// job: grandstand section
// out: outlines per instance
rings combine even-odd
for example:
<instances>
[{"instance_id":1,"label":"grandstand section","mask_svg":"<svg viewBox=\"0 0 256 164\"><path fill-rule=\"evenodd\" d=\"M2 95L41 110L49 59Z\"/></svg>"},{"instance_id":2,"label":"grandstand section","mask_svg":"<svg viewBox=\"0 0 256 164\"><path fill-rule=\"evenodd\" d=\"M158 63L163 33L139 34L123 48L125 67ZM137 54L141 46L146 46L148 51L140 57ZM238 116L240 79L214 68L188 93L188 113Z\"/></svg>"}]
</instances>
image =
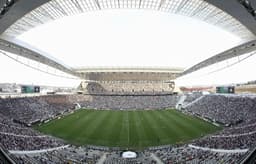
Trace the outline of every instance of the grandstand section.
<instances>
[{"instance_id":1,"label":"grandstand section","mask_svg":"<svg viewBox=\"0 0 256 164\"><path fill-rule=\"evenodd\" d=\"M175 82L173 81L180 72L182 72L182 69L176 68L170 69L172 68L113 68L109 68L104 71L102 71L106 68L96 68L92 69L84 68L85 69L76 70L77 73L80 73L83 78L87 80L81 82L78 89L85 94L96 95L152 95L173 94L175 86Z\"/></svg>"},{"instance_id":2,"label":"grandstand section","mask_svg":"<svg viewBox=\"0 0 256 164\"><path fill-rule=\"evenodd\" d=\"M186 106L185 110L189 112L192 112L199 115L203 117L210 118L213 120L223 124L231 125L235 125L241 123L245 123L255 119L255 114L254 116L255 104L255 95L244 95L242 96L226 94L222 95L223 94L217 94L215 95L205 95L201 97L200 96L200 100L190 104Z\"/></svg>"},{"instance_id":3,"label":"grandstand section","mask_svg":"<svg viewBox=\"0 0 256 164\"><path fill-rule=\"evenodd\" d=\"M130 96L78 95L74 94L66 95L59 95L13 98L1 98L0 115L0 141L5 149L10 151L18 161L43 163L47 160L51 160L56 162L79 161L91 161L93 164L102 159L106 163L113 161L119 161L130 162L118 155L123 149L119 147L137 147L154 146L139 151L139 157L129 161L152 161L159 160L165 163L173 161L180 162L211 162L233 162L242 161L253 149L256 143L255 136L255 113L254 106L256 105L255 96L245 95L227 95L219 94L201 95L197 93L196 95L187 94L184 101L184 108L180 108L184 114L174 110L155 110L165 108L165 102L169 103L173 98L173 104L168 106L175 106L179 99L175 99L176 95L167 95L157 96L156 102L152 101L153 96L138 96L134 95ZM201 137L206 132L212 132L219 128L209 123L200 120L196 117L200 117L211 122L225 125L221 131ZM117 144L114 135L119 134L111 131L114 130L124 133L123 138L127 140L128 135L130 143L124 143ZM94 138L83 143L81 139L71 141L71 138L79 137L80 135L74 135L75 131ZM44 134L33 129L27 126L34 122L41 123L40 129L48 134ZM82 105L81 106L89 108L94 105L94 110L90 110L82 109L75 111L76 102ZM145 104L141 109L148 109L144 106L150 106L152 110L135 110L134 106ZM78 144L91 144L79 147L67 145L67 142ZM101 135L113 140L107 144L107 140L99 140ZM120 110L124 108L115 108L118 102L120 107L126 107L128 103L129 110ZM200 138L190 141L182 142L194 136ZM104 108L104 102L106 107L113 110L95 110ZM65 140L48 135L49 133L65 139ZM142 124L146 133L142 134ZM63 134L71 131L71 135ZM157 103L159 103L159 108L155 108ZM62 159L59 159L60 156L66 156ZM127 100L134 97L133 101ZM73 127L68 130L68 126ZM121 131L117 129L123 127ZM88 130L78 130L82 128ZM110 147L96 145L106 145ZM166 128L172 128L167 131ZM167 97L171 98L166 101Z\"/></svg>"},{"instance_id":4,"label":"grandstand section","mask_svg":"<svg viewBox=\"0 0 256 164\"><path fill-rule=\"evenodd\" d=\"M255 144L255 112L252 108L256 105L255 96L233 95L213 94L215 95L188 95L184 101L187 105L185 109L181 109L185 114L172 110L150 110L146 111L142 110L138 111L134 109L130 110L122 111L118 109L113 110L117 102L124 108L126 103L131 104L145 103L153 105L151 109L155 108L155 103L148 99L144 101L132 102L116 100L111 102L109 97L114 98L118 96L99 96L95 99L95 95L71 95L57 95L33 97L21 98L1 98L0 109L1 114L0 125L0 138L4 148L8 150L20 161L26 161L42 163L46 160L59 161L94 161L93 164L101 159L107 163L111 161L128 161L117 155L122 152L121 143L117 145L114 135L111 131L122 126L118 122L125 122L126 115L128 120L123 130L125 140L129 129L130 146L123 144L124 147L148 146L151 145L152 147L139 151L139 157L130 161L155 161L155 158L164 162L170 161L185 162L200 161L205 162L209 161L221 162L242 161L253 148ZM82 142L80 139L72 141L66 137L74 138L81 135L75 135L75 130L89 136L93 137L93 140L86 140L87 146L78 147L74 146L67 146L67 141L62 140L36 131L27 125L31 124L35 120L42 123L39 129L65 139L72 143ZM74 103L80 103L81 106L88 107L85 102L94 99L92 103L102 109L101 105L104 101L109 103L109 110L91 110L81 109L75 112ZM202 133L216 129L215 126L197 119L198 116L227 125L221 131L202 137ZM99 136L103 136L114 139L108 145L105 140L94 141L100 137ZM176 139L186 140L193 136L201 137L185 143L180 142ZM143 125L147 125L143 129L155 134L143 134L141 130ZM71 126L72 135L63 134L69 131L67 126ZM93 143L97 145L107 145L112 147L98 146L91 145ZM150 144L148 139L143 138L143 136L153 139ZM143 99L148 96L135 96L135 98L141 97ZM88 130L79 130L78 122L80 122L80 128ZM186 128L189 135L185 138ZM58 156L67 156L60 160ZM142 137L140 141L135 137ZM174 129L170 130L166 130L167 127ZM127 96L119 96L123 99ZM66 124L66 120L72 121ZM207 101L207 105L203 104ZM170 132L175 129L175 132ZM163 137L162 139L156 136ZM183 152L181 157L180 152ZM53 120L49 122L46 120Z\"/></svg>"},{"instance_id":5,"label":"grandstand section","mask_svg":"<svg viewBox=\"0 0 256 164\"><path fill-rule=\"evenodd\" d=\"M80 86L77 88L85 94L96 95L165 95L170 94L170 95L174 93L175 83L172 81L168 82L160 81L109 81L93 82L89 82L83 81L85 82L81 82Z\"/></svg>"}]
</instances>

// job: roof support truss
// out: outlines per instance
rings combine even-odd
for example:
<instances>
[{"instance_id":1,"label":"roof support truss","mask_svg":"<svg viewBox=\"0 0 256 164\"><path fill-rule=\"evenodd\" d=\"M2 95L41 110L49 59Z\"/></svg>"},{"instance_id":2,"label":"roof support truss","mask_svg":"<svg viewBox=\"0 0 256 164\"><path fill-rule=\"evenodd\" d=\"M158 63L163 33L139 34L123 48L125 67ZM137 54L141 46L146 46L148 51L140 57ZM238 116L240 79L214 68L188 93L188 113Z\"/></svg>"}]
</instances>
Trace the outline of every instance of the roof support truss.
<instances>
[{"instance_id":1,"label":"roof support truss","mask_svg":"<svg viewBox=\"0 0 256 164\"><path fill-rule=\"evenodd\" d=\"M2 50L6 52L8 52L30 59L38 62L52 67L66 73L79 77L79 74L75 73L71 68L60 63L52 59L37 52L29 49L17 44L1 39L0 40L0 50Z\"/></svg>"},{"instance_id":2,"label":"roof support truss","mask_svg":"<svg viewBox=\"0 0 256 164\"><path fill-rule=\"evenodd\" d=\"M256 40L255 40L248 42L232 48L223 52L213 56L191 67L185 70L180 76L183 76L191 73L201 69L209 66L226 60L231 58L240 56L251 52L256 51Z\"/></svg>"}]
</instances>

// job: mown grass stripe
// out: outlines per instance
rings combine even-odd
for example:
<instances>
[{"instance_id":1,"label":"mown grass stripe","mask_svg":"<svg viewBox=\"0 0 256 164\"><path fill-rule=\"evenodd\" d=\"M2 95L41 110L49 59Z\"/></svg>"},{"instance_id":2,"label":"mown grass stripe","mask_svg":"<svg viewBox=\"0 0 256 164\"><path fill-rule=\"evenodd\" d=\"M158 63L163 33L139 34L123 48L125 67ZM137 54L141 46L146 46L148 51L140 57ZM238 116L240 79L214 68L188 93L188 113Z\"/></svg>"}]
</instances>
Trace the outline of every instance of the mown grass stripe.
<instances>
[{"instance_id":1,"label":"mown grass stripe","mask_svg":"<svg viewBox=\"0 0 256 164\"><path fill-rule=\"evenodd\" d=\"M179 131L183 131L186 132L186 135L191 136L195 135L197 133L201 131L197 129L198 128L193 125L197 122L196 121L192 122L187 119L187 117L184 118L179 115L176 114L176 111L173 111L171 110L167 112L166 116L173 121L173 123L178 127L176 128L181 130Z\"/></svg>"},{"instance_id":2,"label":"mown grass stripe","mask_svg":"<svg viewBox=\"0 0 256 164\"><path fill-rule=\"evenodd\" d=\"M43 132L62 138L71 143L79 145L89 144L107 146L116 146L126 148L131 148L140 149L144 147L168 144L173 144L183 142L199 137L203 134L211 133L220 129L198 118L186 115L176 110L142 110L138 111L136 110L132 111L94 110L79 110L72 114L68 115L63 118L51 121L36 128Z\"/></svg>"},{"instance_id":3,"label":"mown grass stripe","mask_svg":"<svg viewBox=\"0 0 256 164\"><path fill-rule=\"evenodd\" d=\"M161 138L166 138L166 136L163 131L161 131L157 128L160 126L156 124L158 124L152 116L152 114L149 114L153 111L149 111L145 113L144 114L145 118L147 122L147 125L144 126L149 126L151 130L151 133L152 137L150 145L152 146L155 144L153 143L160 144L161 140Z\"/></svg>"},{"instance_id":4,"label":"mown grass stripe","mask_svg":"<svg viewBox=\"0 0 256 164\"><path fill-rule=\"evenodd\" d=\"M118 112L113 112L113 117L111 117L109 124L105 124L102 126L105 126L105 134L104 134L107 139L110 143L110 144L114 146L118 146L119 145L118 141L120 140L118 139L121 131L116 131L116 133L114 133L112 132L116 130L114 129L119 129L121 128L121 124L120 123L122 119L122 117L121 113L117 111Z\"/></svg>"},{"instance_id":5,"label":"mown grass stripe","mask_svg":"<svg viewBox=\"0 0 256 164\"><path fill-rule=\"evenodd\" d=\"M147 140L147 136L143 123L142 125L141 114L143 112L133 112L133 115L135 126L136 124L135 129L135 133L137 133L138 137L136 148L137 146L140 150L143 146L143 141Z\"/></svg>"},{"instance_id":6,"label":"mown grass stripe","mask_svg":"<svg viewBox=\"0 0 256 164\"><path fill-rule=\"evenodd\" d=\"M157 111L157 116L156 118L159 123L163 126L164 124L164 128L162 130L160 126L159 126L160 128L158 129L164 131L167 135L168 137L166 138L161 139L165 141L164 143L169 142L175 142L180 139L180 136L183 136L187 134L182 130L181 130L179 126L173 121L175 120L166 119L166 112L161 111Z\"/></svg>"}]
</instances>

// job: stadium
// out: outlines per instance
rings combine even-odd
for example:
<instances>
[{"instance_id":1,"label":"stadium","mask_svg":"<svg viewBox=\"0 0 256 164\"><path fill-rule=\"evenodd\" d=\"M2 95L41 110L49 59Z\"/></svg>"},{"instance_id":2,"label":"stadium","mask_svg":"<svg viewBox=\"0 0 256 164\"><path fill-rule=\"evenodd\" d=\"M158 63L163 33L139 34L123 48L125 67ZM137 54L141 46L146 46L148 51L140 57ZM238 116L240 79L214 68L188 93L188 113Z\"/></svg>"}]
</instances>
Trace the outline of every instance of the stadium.
<instances>
[{"instance_id":1,"label":"stadium","mask_svg":"<svg viewBox=\"0 0 256 164\"><path fill-rule=\"evenodd\" d=\"M250 73L250 81L243 83L231 83L231 75L225 73L225 84L201 86L197 85L189 86L181 86L179 82L185 79L189 84L193 82L187 77L203 70L210 74L229 68L252 58L256 51L256 2L252 0L231 0L225 1L203 0L49 0L0 0L0 61L1 65L0 92L0 163L7 164L43 164L64 163L113 164L117 163L126 164L151 164L194 163L211 164L219 163L236 164L256 163L256 109L255 80L253 68L246 70L241 74L235 71L235 76L244 81L242 74ZM183 33L187 40L182 40L182 46L172 45L172 41L163 41L156 37L149 38L148 32L143 43L136 34L126 33L134 39L127 42L118 37L108 36L106 40L102 34L112 32L106 24L91 27L96 29L91 45L86 45L86 39L92 32L91 28L84 38L75 33L80 28L86 28L81 24L76 24L71 35L61 33L59 39L64 42L54 41L55 37L51 34L46 41L57 49L64 49L63 53L50 51L43 47L39 32L32 34L34 38L30 43L21 37L32 31L63 19L76 19L72 16L84 14L91 16L96 13L103 17L102 22L112 22L115 16L111 15L111 20L102 16L110 11L122 12L123 10L138 14L140 12L149 12L165 18L164 14L180 15L181 22L187 18L202 22L227 32L229 36L235 36L239 40L217 51L209 51L217 47L217 43L206 48L203 57L199 55L199 50L194 53L190 49L191 39ZM123 18L117 21L124 25L120 31L114 28L115 34L125 36L124 27L138 31L137 22L133 22L135 26L126 24L129 19ZM138 47L145 43L145 48L152 48L150 41L155 44L160 41L160 48L157 49L156 58L151 58L150 51L140 51ZM45 85L56 80L70 82L75 80L77 85L71 87ZM181 51L192 52L181 58L181 64L174 59L182 55L171 51L176 47ZM110 43L114 48L120 50L115 59L106 48ZM71 43L79 45L83 50L81 59L76 56L77 51L71 47ZM67 53L70 58L66 58L64 54L65 48L70 46L72 51ZM195 36L202 35L204 27L202 23ZM14 79L5 83L5 76L11 74ZM92 47L93 51L104 53L100 57L88 50ZM161 56L162 51L168 51L170 58ZM161 39L172 30L165 32L162 27ZM90 65L93 61L89 58L95 56L96 64ZM106 47L97 45L102 39ZM203 41L199 43L199 49L204 49ZM118 64L110 63L119 57ZM139 51L131 61L132 53ZM158 59L166 64L161 65L157 63ZM157 64L150 66L149 59ZM128 15L133 21L138 18ZM128 52L128 57L119 54ZM29 70L33 70L37 75L32 75ZM37 83L40 78L44 79L42 83ZM57 42L61 42L61 47L57 47ZM149 30L143 27L141 32ZM78 17L80 23L85 21ZM21 78L25 83L16 80ZM151 14L150 23L154 19ZM88 30L90 25L85 23ZM184 65L188 61L191 65ZM123 64L125 60L129 65ZM20 68L26 68L27 72ZM55 80L49 79L54 76ZM102 61L104 65L98 64ZM112 43L112 39L117 41ZM162 22L165 26L169 25ZM218 42L222 43L220 38Z\"/></svg>"}]
</instances>

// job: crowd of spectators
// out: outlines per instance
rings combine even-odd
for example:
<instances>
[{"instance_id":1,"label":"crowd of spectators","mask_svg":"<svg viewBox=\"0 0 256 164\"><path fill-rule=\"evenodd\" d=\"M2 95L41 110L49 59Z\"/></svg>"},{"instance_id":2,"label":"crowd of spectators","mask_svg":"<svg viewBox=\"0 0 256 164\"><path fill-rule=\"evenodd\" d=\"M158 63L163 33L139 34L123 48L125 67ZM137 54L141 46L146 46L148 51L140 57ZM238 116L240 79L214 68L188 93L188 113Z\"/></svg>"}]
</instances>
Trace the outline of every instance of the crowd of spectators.
<instances>
[{"instance_id":1,"label":"crowd of spectators","mask_svg":"<svg viewBox=\"0 0 256 164\"><path fill-rule=\"evenodd\" d=\"M89 149L86 147L78 147L72 146L58 150L48 151L42 153L22 154L17 154L16 157L20 164L28 163L29 164L36 163L40 164L57 163L89 163L94 164L100 161L105 164L117 164L115 163L124 164L156 164L157 160L153 158L152 153L160 160L164 163L168 163L175 164L183 163L192 164L196 163L200 164L209 163L226 163L233 164L237 163L243 159L246 153L222 153L210 151L203 150L192 148L187 145L183 145L183 146L163 148L154 150L145 150L138 153L136 158L123 158L121 155L122 151L103 151L95 149Z\"/></svg>"},{"instance_id":2,"label":"crowd of spectators","mask_svg":"<svg viewBox=\"0 0 256 164\"><path fill-rule=\"evenodd\" d=\"M176 104L179 98L179 96L173 95L161 95L133 96L112 96L114 95L108 96L103 96L93 95L89 101L84 101L81 105L87 108L98 109L163 109L168 108L175 107Z\"/></svg>"},{"instance_id":3,"label":"crowd of spectators","mask_svg":"<svg viewBox=\"0 0 256 164\"><path fill-rule=\"evenodd\" d=\"M119 81L111 82L105 81L107 82L101 81L103 82L91 82L83 84L80 88L86 93L90 94L111 95L154 95L156 94L161 95L172 94L174 87L175 86L170 83L160 81L144 82L123 81Z\"/></svg>"},{"instance_id":4,"label":"crowd of spectators","mask_svg":"<svg viewBox=\"0 0 256 164\"><path fill-rule=\"evenodd\" d=\"M238 163L238 162L245 153L220 153L211 151L207 151L198 149L192 148L186 145L183 146L166 148L164 149L160 149L153 151L163 162L163 163L178 164L182 163L191 164L195 164L195 163L199 164L203 164L207 163L211 164L220 163L220 164L224 163L233 164Z\"/></svg>"},{"instance_id":5,"label":"crowd of spectators","mask_svg":"<svg viewBox=\"0 0 256 164\"><path fill-rule=\"evenodd\" d=\"M156 164L156 161L151 157L151 153L147 151L137 153L137 157L135 158L124 158L121 156L122 152L120 151L114 151L109 153L108 153L104 162L104 164L117 164L115 163L122 164Z\"/></svg>"},{"instance_id":6,"label":"crowd of spectators","mask_svg":"<svg viewBox=\"0 0 256 164\"><path fill-rule=\"evenodd\" d=\"M161 109L175 106L181 96L171 95L124 96L112 95L52 95L50 96L29 97L15 98L6 98L0 99L0 142L5 149L10 150L37 150L53 148L65 145L65 142L59 139L40 133L25 125L37 120L44 120L74 109L75 103L79 103L82 107L97 109ZM214 149L231 150L250 149L256 145L256 125L255 121L256 111L256 97L248 95L224 95L214 94L212 95L189 95L185 101L190 103L182 110L194 114L228 125L221 131L190 142L194 145L205 148ZM106 158L104 160L105 164L118 163L153 163L157 162L151 156L152 152L165 163L234 163L244 155L244 153L220 153L192 148L186 145L178 146L162 146L147 150L134 159L123 159L120 155L120 151L111 150L106 147L96 147L92 146L84 147L76 147L72 146L59 150L50 151L42 153L29 154L18 156L21 162L28 163L66 163L70 162L77 163L95 163L105 154Z\"/></svg>"},{"instance_id":7,"label":"crowd of spectators","mask_svg":"<svg viewBox=\"0 0 256 164\"><path fill-rule=\"evenodd\" d=\"M0 141L5 148L9 150L35 150L46 149L50 148L57 147L64 145L64 141L61 140L53 137L47 136L42 137L40 136L35 136L31 137L27 136L19 136L8 134L0 134Z\"/></svg>"},{"instance_id":8,"label":"crowd of spectators","mask_svg":"<svg viewBox=\"0 0 256 164\"><path fill-rule=\"evenodd\" d=\"M182 96L185 96L185 99L182 104L183 107L187 105L188 105L196 100L202 96L203 96L202 92L196 92L192 93L187 93Z\"/></svg>"},{"instance_id":9,"label":"crowd of spectators","mask_svg":"<svg viewBox=\"0 0 256 164\"><path fill-rule=\"evenodd\" d=\"M85 147L79 147L71 146L69 147L57 150L42 152L42 153L22 154L17 154L16 157L19 161L18 164L53 164L60 163L58 164L65 163L75 163L80 164L84 163L91 164L96 164L102 156L104 152L102 151L97 150L93 149L89 149Z\"/></svg>"},{"instance_id":10,"label":"crowd of spectators","mask_svg":"<svg viewBox=\"0 0 256 164\"><path fill-rule=\"evenodd\" d=\"M214 149L223 149L227 150L240 149L249 149L256 146L256 133L251 134L242 135L234 136L208 136L200 139L194 142L194 145L198 146L203 147Z\"/></svg>"},{"instance_id":11,"label":"crowd of spectators","mask_svg":"<svg viewBox=\"0 0 256 164\"><path fill-rule=\"evenodd\" d=\"M252 147L256 146L256 126L255 122L256 114L256 95L243 95L215 94L210 95L203 95L203 97L185 107L185 111L217 122L227 126L223 130L219 132L202 138L193 142L194 145L213 149L223 149L227 150L238 149L249 149Z\"/></svg>"},{"instance_id":12,"label":"crowd of spectators","mask_svg":"<svg viewBox=\"0 0 256 164\"><path fill-rule=\"evenodd\" d=\"M247 122L246 124L242 123L244 124L239 124L239 126L237 126L226 128L223 130L219 132L215 135L213 136L234 136L245 135L253 133L256 133L256 124L255 119L253 123Z\"/></svg>"},{"instance_id":13,"label":"crowd of spectators","mask_svg":"<svg viewBox=\"0 0 256 164\"><path fill-rule=\"evenodd\" d=\"M229 125L235 125L242 122L247 122L256 118L256 96L243 95L233 95L223 94L225 95L217 94L213 94L209 95L205 95L198 101L187 106L186 105L185 111L187 111L191 113L199 115L202 117L209 118L214 121L224 124Z\"/></svg>"},{"instance_id":14,"label":"crowd of spectators","mask_svg":"<svg viewBox=\"0 0 256 164\"><path fill-rule=\"evenodd\" d=\"M57 147L63 145L64 145L64 141L61 140L53 137L44 135L36 131L29 127L26 127L20 124L16 123L15 123L8 117L1 114L0 115L0 142L5 149L12 150L38 150L46 148Z\"/></svg>"},{"instance_id":15,"label":"crowd of spectators","mask_svg":"<svg viewBox=\"0 0 256 164\"><path fill-rule=\"evenodd\" d=\"M94 109L163 109L171 107L174 107L177 102L179 97L175 95L161 95L133 96L104 95L52 95L48 96L27 97L11 98L0 98L0 114L4 115L9 116L17 121L28 125L37 122L53 118L64 113L70 112L71 110L75 109L76 103L79 103L82 107Z\"/></svg>"},{"instance_id":16,"label":"crowd of spectators","mask_svg":"<svg viewBox=\"0 0 256 164\"><path fill-rule=\"evenodd\" d=\"M67 96L65 95L52 95L50 96L26 97L12 98L0 98L0 113L7 116L11 116L11 118L15 119L15 120L25 124L30 124L37 121L44 120L54 117L54 116L62 114L67 111L74 108L74 104L71 102L67 100L69 100Z\"/></svg>"},{"instance_id":17,"label":"crowd of spectators","mask_svg":"<svg viewBox=\"0 0 256 164\"><path fill-rule=\"evenodd\" d=\"M86 95L51 95L49 96L26 97L12 98L0 98L0 141L6 149L11 150L36 150L60 146L64 144L63 141L57 139L49 136L45 136L26 126L34 122L38 121L47 120L64 113L74 109L75 101L83 105L83 107L89 108L100 109L160 109L175 106L175 102L177 101L178 97L173 96L169 95L165 96L108 96Z\"/></svg>"},{"instance_id":18,"label":"crowd of spectators","mask_svg":"<svg viewBox=\"0 0 256 164\"><path fill-rule=\"evenodd\" d=\"M19 163L20 164L35 164L33 163L42 164L46 164L65 163L88 163L95 164L101 160L102 163L107 164L117 164L115 163L124 164L156 164L156 162L151 156L151 152L147 151L142 151L137 153L137 157L135 158L125 158L121 157L122 151L105 150L101 150L101 148L99 147L84 147L68 146L70 147L61 148L61 149L42 152L38 153L22 154L16 154L16 159L18 159Z\"/></svg>"}]
</instances>

